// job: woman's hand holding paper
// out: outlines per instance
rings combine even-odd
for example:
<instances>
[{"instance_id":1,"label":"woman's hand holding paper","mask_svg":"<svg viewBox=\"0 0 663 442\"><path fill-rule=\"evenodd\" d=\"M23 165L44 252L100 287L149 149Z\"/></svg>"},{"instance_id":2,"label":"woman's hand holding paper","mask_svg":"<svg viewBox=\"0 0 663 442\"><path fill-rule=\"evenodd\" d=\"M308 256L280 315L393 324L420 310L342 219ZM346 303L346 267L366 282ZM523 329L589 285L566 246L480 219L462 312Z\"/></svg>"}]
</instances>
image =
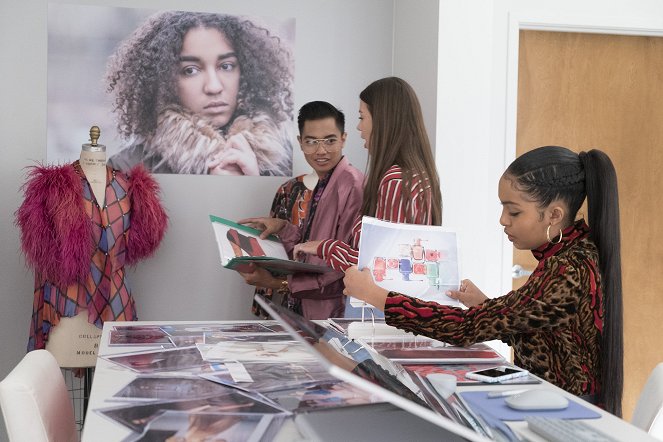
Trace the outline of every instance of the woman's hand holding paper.
<instances>
[{"instance_id":1,"label":"woman's hand holding paper","mask_svg":"<svg viewBox=\"0 0 663 442\"><path fill-rule=\"evenodd\" d=\"M383 311L388 293L388 290L382 288L375 284L369 269L365 268L360 271L357 266L352 266L345 271L344 283L345 287L343 294L355 297L368 303Z\"/></svg>"}]
</instances>

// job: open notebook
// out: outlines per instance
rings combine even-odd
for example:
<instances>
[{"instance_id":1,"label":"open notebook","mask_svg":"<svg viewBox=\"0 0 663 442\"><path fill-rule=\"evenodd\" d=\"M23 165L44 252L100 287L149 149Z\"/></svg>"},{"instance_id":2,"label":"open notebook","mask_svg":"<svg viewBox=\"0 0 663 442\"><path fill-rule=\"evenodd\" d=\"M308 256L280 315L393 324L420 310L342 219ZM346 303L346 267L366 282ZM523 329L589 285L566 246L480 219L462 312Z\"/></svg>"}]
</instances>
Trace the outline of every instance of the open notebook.
<instances>
[{"instance_id":1,"label":"open notebook","mask_svg":"<svg viewBox=\"0 0 663 442\"><path fill-rule=\"evenodd\" d=\"M427 439L458 441L485 441L490 440L468 428L436 412L418 395L412 392L418 390L414 384L409 389L400 377L395 376L382 369L376 364L372 364L373 360L367 361L365 350L338 331L308 320L256 294L255 299L273 319L277 320L294 339L305 344L308 351L334 376L384 400L415 417L413 426L420 431L427 431ZM359 426L354 436L361 435L364 440L367 434L378 430L374 422L362 421L362 415L356 411L350 413L344 412L348 420L342 424L350 424L350 419ZM388 426L391 414L389 410L382 412L383 426ZM402 434L413 440L424 440L416 435ZM321 425L310 425L317 428ZM339 439L337 432L334 438ZM326 439L323 434L320 439ZM336 431L341 427L337 426Z\"/></svg>"}]
</instances>

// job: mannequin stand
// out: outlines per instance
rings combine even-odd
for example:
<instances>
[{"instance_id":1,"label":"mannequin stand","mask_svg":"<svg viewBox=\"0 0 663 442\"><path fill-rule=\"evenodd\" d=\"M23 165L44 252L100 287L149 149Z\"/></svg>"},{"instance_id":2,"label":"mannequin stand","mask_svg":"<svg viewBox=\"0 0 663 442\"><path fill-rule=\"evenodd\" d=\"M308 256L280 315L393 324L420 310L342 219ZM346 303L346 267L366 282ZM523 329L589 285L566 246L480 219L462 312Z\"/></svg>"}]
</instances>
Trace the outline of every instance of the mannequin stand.
<instances>
[{"instance_id":1,"label":"mannequin stand","mask_svg":"<svg viewBox=\"0 0 663 442\"><path fill-rule=\"evenodd\" d=\"M58 325L53 327L46 345L46 349L53 354L62 370L65 378L66 384L73 402L76 420L79 430L82 429L87 408L88 402L101 334L101 330L88 322L87 318L88 314L87 310L83 310L75 317L62 317Z\"/></svg>"}]
</instances>

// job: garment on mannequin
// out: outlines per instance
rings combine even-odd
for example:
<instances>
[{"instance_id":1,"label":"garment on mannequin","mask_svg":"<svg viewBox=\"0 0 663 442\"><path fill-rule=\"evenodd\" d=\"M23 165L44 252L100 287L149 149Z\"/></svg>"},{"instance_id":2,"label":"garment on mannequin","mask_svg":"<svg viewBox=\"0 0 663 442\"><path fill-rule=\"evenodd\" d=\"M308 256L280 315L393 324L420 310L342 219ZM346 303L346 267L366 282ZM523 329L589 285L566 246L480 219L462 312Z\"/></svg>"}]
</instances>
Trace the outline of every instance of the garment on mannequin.
<instances>
[{"instance_id":1,"label":"garment on mannequin","mask_svg":"<svg viewBox=\"0 0 663 442\"><path fill-rule=\"evenodd\" d=\"M88 314L87 309L83 309L74 317L61 316L57 327L51 329L45 348L53 354L61 367L94 367L96 360L96 348L94 344L98 344L101 331L95 325L88 322ZM106 156L106 146L97 142L100 135L100 129L94 125L90 130L90 136L91 142L82 145L79 163L96 201L98 206L103 207L105 203L105 192L107 183Z\"/></svg>"},{"instance_id":2,"label":"garment on mannequin","mask_svg":"<svg viewBox=\"0 0 663 442\"><path fill-rule=\"evenodd\" d=\"M61 317L73 317L87 310L87 321L100 329L105 321L137 320L134 300L126 280L125 264L131 265L155 252L165 233L168 218L160 202L158 184L141 165L126 173L105 166L105 153L83 147L80 159L71 164L60 166L31 166L24 189L24 200L16 213L16 221L21 233L21 245L28 265L35 269L35 288L28 350L44 348L52 327L58 325ZM92 146L97 144L91 132Z\"/></svg>"}]
</instances>

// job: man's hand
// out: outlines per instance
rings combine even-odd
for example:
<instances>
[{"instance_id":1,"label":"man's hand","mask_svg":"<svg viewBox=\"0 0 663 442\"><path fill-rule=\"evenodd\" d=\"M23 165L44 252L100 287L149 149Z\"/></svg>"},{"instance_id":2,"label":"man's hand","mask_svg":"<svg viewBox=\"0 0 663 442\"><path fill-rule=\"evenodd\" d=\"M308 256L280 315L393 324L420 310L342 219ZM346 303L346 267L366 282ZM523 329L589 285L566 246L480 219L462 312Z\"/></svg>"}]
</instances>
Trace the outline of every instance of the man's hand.
<instances>
[{"instance_id":1,"label":"man's hand","mask_svg":"<svg viewBox=\"0 0 663 442\"><path fill-rule=\"evenodd\" d=\"M317 255L317 251L319 246L322 242L322 240L317 240L313 241L309 241L304 243L296 244L293 250L293 256L296 260L300 253L303 254Z\"/></svg>"},{"instance_id":2,"label":"man's hand","mask_svg":"<svg viewBox=\"0 0 663 442\"><path fill-rule=\"evenodd\" d=\"M244 272L237 271L244 279L246 283L253 286L274 289L279 289L282 284L282 279L275 278L270 272L260 267L256 266L252 263L249 264L252 271Z\"/></svg>"},{"instance_id":3,"label":"man's hand","mask_svg":"<svg viewBox=\"0 0 663 442\"><path fill-rule=\"evenodd\" d=\"M267 238L270 234L278 234L286 225L287 221L282 219L277 218L265 217L258 217L254 218L250 218L242 219L237 222L240 224L247 225L258 230L262 231L260 238L263 239Z\"/></svg>"}]
</instances>

